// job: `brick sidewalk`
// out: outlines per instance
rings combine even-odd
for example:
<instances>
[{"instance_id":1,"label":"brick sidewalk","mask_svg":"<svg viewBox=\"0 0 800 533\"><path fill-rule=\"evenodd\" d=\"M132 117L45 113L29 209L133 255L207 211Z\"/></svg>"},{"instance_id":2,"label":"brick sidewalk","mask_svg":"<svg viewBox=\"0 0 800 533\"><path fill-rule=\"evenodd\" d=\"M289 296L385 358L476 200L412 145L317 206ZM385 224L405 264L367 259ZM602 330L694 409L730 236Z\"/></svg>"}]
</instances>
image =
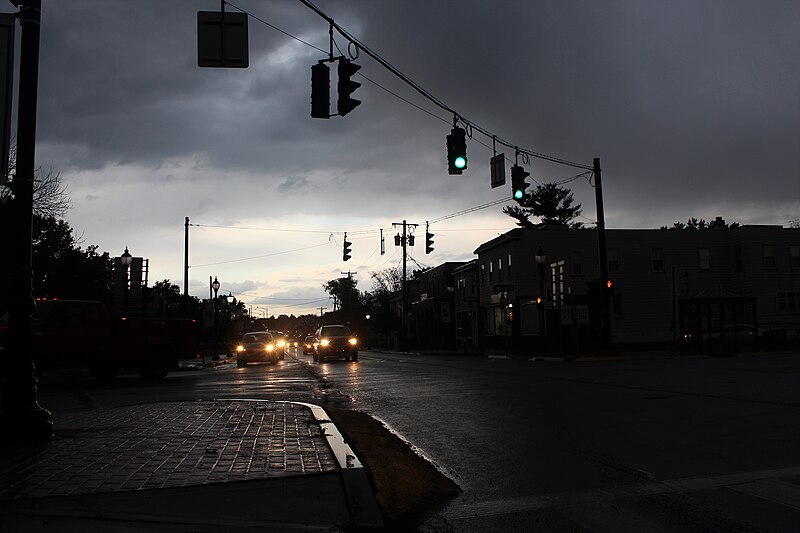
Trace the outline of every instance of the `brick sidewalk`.
<instances>
[{"instance_id":1,"label":"brick sidewalk","mask_svg":"<svg viewBox=\"0 0 800 533\"><path fill-rule=\"evenodd\" d=\"M104 410L55 411L52 418L57 433L54 440L35 449L12 456L0 454L0 500L180 487L230 481L261 479L340 470L316 420L307 407L294 404L269 401L226 401L157 403Z\"/></svg>"}]
</instances>

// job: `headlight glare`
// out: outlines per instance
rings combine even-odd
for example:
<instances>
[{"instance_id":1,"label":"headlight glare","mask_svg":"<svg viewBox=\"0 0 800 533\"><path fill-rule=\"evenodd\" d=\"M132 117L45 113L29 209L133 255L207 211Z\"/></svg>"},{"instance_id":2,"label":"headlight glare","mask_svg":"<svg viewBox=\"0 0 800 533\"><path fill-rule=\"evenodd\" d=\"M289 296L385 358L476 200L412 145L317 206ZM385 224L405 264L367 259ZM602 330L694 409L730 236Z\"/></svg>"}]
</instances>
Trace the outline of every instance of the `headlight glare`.
<instances>
[{"instance_id":1,"label":"headlight glare","mask_svg":"<svg viewBox=\"0 0 800 533\"><path fill-rule=\"evenodd\" d=\"M353 346L357 345L357 339L355 338L350 338L348 342L349 342L349 344Z\"/></svg>"},{"instance_id":2,"label":"headlight glare","mask_svg":"<svg viewBox=\"0 0 800 533\"><path fill-rule=\"evenodd\" d=\"M321 339L320 344L323 346L328 346L330 343L331 342L327 339Z\"/></svg>"}]
</instances>

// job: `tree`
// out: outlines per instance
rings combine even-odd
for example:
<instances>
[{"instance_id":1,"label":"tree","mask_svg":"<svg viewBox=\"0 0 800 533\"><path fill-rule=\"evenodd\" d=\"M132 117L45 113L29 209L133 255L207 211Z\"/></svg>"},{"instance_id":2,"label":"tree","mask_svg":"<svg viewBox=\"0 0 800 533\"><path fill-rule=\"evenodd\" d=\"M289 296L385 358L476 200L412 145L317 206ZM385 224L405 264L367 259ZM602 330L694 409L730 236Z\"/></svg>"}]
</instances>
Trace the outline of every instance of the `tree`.
<instances>
[{"instance_id":1,"label":"tree","mask_svg":"<svg viewBox=\"0 0 800 533\"><path fill-rule=\"evenodd\" d=\"M539 217L541 225L564 225L574 228L581 228L583 223L572 221L582 214L581 204L573 204L574 200L572 192L567 188L561 187L554 183L545 183L537 186L534 190L520 202L519 206L507 206L502 209L504 213L517 220L517 225L524 228L531 228L536 226L528 219L532 216Z\"/></svg>"},{"instance_id":2,"label":"tree","mask_svg":"<svg viewBox=\"0 0 800 533\"><path fill-rule=\"evenodd\" d=\"M370 310L370 325L376 333L382 337L385 349L389 347L389 337L392 332L399 330L400 325L399 318L394 313L392 307L392 296L402 289L402 273L399 265L370 273L373 283L372 290L365 295L366 302Z\"/></svg>"},{"instance_id":3,"label":"tree","mask_svg":"<svg viewBox=\"0 0 800 533\"><path fill-rule=\"evenodd\" d=\"M347 310L362 303L362 297L357 288L357 281L353 278L349 276L328 281L323 286L324 290L334 299L334 307L338 309Z\"/></svg>"},{"instance_id":4,"label":"tree","mask_svg":"<svg viewBox=\"0 0 800 533\"><path fill-rule=\"evenodd\" d=\"M686 223L678 221L673 223L673 225L669 227L661 225L660 230L681 230L696 231L714 229L733 229L739 227L739 223L734 222L728 225L721 217L717 217L710 222L707 222L702 218L698 220L694 217L690 217Z\"/></svg>"},{"instance_id":5,"label":"tree","mask_svg":"<svg viewBox=\"0 0 800 533\"><path fill-rule=\"evenodd\" d=\"M71 207L71 202L69 198L67 187L62 182L60 173L56 172L51 168L45 173L40 168L35 171L33 190L33 209L35 214L46 218L50 217L61 218ZM16 165L16 145L11 145L10 150L8 174L0 185L0 202L9 201L13 198L13 182L12 177L15 173Z\"/></svg>"}]
</instances>

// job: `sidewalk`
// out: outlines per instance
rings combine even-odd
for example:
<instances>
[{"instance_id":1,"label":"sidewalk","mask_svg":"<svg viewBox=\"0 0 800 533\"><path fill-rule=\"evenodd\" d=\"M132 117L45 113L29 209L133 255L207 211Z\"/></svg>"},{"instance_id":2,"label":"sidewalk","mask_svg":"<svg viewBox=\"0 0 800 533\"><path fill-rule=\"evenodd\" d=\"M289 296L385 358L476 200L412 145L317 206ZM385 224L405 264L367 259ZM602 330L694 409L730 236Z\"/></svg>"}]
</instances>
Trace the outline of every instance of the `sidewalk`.
<instances>
[{"instance_id":1,"label":"sidewalk","mask_svg":"<svg viewBox=\"0 0 800 533\"><path fill-rule=\"evenodd\" d=\"M225 527L279 530L336 530L347 524L380 526L380 516L362 466L322 409L307 404L264 401L219 400L215 401L158 403L103 410L55 411L57 435L51 442L23 452L0 451L0 528L3 532L40 530L85 531L93 526L103 531L127 531L144 529L210 531Z\"/></svg>"}]
</instances>

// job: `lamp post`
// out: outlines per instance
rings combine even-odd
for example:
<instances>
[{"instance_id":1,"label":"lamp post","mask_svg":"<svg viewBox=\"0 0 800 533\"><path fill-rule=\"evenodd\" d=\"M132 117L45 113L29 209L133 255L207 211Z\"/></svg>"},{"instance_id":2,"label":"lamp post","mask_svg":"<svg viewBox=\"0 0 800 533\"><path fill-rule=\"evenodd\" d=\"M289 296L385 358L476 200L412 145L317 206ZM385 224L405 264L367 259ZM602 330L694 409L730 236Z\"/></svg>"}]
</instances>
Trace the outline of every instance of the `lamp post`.
<instances>
[{"instance_id":1,"label":"lamp post","mask_svg":"<svg viewBox=\"0 0 800 533\"><path fill-rule=\"evenodd\" d=\"M124 315L128 315L128 301L129 279L129 269L132 263L133 258L129 251L126 245L124 253L120 256L121 263L125 270L124 300L123 311L124 309Z\"/></svg>"},{"instance_id":2,"label":"lamp post","mask_svg":"<svg viewBox=\"0 0 800 533\"><path fill-rule=\"evenodd\" d=\"M218 349L218 329L217 325L218 321L218 299L217 297L220 285L216 275L212 284L212 288L214 292L214 319L213 344L214 352L212 356L212 360L219 360Z\"/></svg>"},{"instance_id":3,"label":"lamp post","mask_svg":"<svg viewBox=\"0 0 800 533\"><path fill-rule=\"evenodd\" d=\"M227 339L228 350L230 350L231 343L232 339L232 304L235 298L229 290L229 294L226 298L228 314L228 323L226 339Z\"/></svg>"},{"instance_id":4,"label":"lamp post","mask_svg":"<svg viewBox=\"0 0 800 533\"><path fill-rule=\"evenodd\" d=\"M544 353L545 339L545 329L546 325L544 312L546 299L545 296L545 284L544 280L546 257L540 246L535 257L535 260L537 265L540 283L540 297L541 301L539 305L539 327L541 344L539 349Z\"/></svg>"}]
</instances>

